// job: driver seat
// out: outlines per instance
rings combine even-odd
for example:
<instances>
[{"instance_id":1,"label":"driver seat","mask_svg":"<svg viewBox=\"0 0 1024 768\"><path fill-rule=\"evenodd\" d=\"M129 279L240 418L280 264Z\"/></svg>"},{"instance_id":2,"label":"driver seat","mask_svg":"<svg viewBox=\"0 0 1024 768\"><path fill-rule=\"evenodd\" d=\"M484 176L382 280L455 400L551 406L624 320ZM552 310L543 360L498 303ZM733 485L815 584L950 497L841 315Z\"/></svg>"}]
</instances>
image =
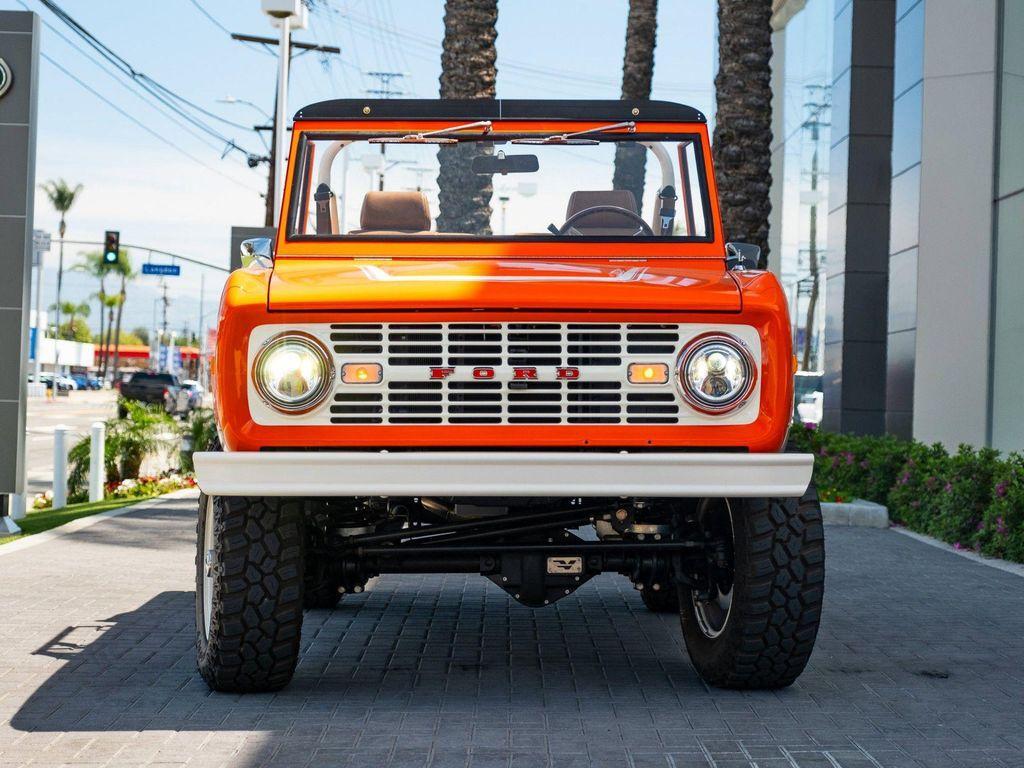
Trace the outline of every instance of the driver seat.
<instances>
[{"instance_id":1,"label":"driver seat","mask_svg":"<svg viewBox=\"0 0 1024 768\"><path fill-rule=\"evenodd\" d=\"M583 210L602 205L610 205L625 209L635 214L639 214L637 202L633 193L629 190L604 190L600 191L574 191L569 198L566 215L566 220ZM593 236L632 236L640 226L634 221L611 211L603 211L583 218L573 226L584 235Z\"/></svg>"}]
</instances>

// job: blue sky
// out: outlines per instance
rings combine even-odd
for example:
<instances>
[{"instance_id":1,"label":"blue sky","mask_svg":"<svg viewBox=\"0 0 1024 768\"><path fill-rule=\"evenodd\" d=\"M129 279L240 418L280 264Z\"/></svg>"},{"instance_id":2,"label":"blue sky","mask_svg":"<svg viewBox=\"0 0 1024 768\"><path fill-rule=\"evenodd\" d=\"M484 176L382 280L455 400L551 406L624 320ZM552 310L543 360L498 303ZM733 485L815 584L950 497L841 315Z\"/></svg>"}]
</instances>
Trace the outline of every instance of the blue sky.
<instances>
[{"instance_id":1,"label":"blue sky","mask_svg":"<svg viewBox=\"0 0 1024 768\"><path fill-rule=\"evenodd\" d=\"M101 240L104 229L120 229L123 241L177 252L226 266L230 225L262 223L265 166L250 171L238 153L222 159L219 142L192 136L96 63L97 57L76 37L37 0L23 0L43 21L42 52L167 141L161 140L121 115L48 61L41 61L37 180L62 177L85 188L69 219L68 239ZM217 103L230 95L272 110L277 58L260 48L233 42L217 24L234 31L263 35L275 34L256 0L196 0L217 22L205 17L191 0L116 2L112 0L56 0L62 8L138 70L223 118L249 126L265 119L249 106ZM615 98L619 96L627 0L503 0L498 4L498 96L509 98ZM340 46L343 53L326 64L315 53L300 57L293 65L288 112L320 99L361 96L376 83L363 73L381 69L409 73L396 85L410 96L436 98L443 24L443 0L329 0L327 9L310 13L310 26L294 39ZM707 113L713 113L714 0L661 0L653 97L689 103ZM185 268L181 279L172 280L172 328L198 324L199 268ZM144 278L134 287L126 309L125 326L150 325L157 286L154 278ZM210 119L209 123L242 146L263 153L255 133ZM70 298L85 300L96 287L82 275L70 275L65 281ZM57 222L44 197L36 196L36 227L54 231ZM210 317L224 276L207 270L206 313ZM52 277L44 279L44 304L52 303ZM1 9L24 10L16 0L0 0ZM65 255L73 263L75 249Z\"/></svg>"}]
</instances>

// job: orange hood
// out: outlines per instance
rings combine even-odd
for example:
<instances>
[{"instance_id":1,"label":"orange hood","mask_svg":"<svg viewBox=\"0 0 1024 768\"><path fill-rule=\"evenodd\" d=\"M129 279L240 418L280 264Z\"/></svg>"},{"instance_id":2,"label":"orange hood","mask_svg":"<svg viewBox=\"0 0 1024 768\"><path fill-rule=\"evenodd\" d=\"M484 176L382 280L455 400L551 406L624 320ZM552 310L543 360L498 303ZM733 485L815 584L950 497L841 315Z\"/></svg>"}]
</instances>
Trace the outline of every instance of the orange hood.
<instances>
[{"instance_id":1,"label":"orange hood","mask_svg":"<svg viewBox=\"0 0 1024 768\"><path fill-rule=\"evenodd\" d=\"M367 310L395 309L400 310L581 310L740 312L741 290L721 259L560 261L515 259L503 260L343 259L290 257L277 259L269 285L268 308L272 311Z\"/></svg>"}]
</instances>

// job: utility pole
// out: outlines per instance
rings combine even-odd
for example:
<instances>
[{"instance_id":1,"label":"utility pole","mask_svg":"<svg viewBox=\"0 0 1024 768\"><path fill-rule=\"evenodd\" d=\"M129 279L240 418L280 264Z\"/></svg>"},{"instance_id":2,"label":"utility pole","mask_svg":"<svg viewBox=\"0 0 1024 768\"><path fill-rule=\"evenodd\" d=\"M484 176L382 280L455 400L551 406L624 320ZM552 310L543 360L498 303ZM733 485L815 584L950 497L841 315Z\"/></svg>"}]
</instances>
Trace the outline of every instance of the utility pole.
<instances>
[{"instance_id":1,"label":"utility pole","mask_svg":"<svg viewBox=\"0 0 1024 768\"><path fill-rule=\"evenodd\" d=\"M163 347L168 334L168 310L170 302L168 295L168 289L166 279L161 279L162 297L162 324L160 338L160 343L158 347L158 360L160 355L160 351ZM169 358L170 354L170 350L168 346L162 369L169 370L171 362Z\"/></svg>"},{"instance_id":2,"label":"utility pole","mask_svg":"<svg viewBox=\"0 0 1024 768\"><path fill-rule=\"evenodd\" d=\"M829 89L825 86L810 85L807 90L823 90L821 101L810 100L804 105L809 111L809 116L802 126L810 131L812 153L810 173L808 267L810 281L805 322L805 331L801 362L801 371L811 371L812 339L815 329L815 318L820 291L819 282L820 269L817 232L819 161L819 128L831 124L822 122L821 114L831 106Z\"/></svg>"},{"instance_id":3,"label":"utility pole","mask_svg":"<svg viewBox=\"0 0 1024 768\"><path fill-rule=\"evenodd\" d=\"M340 55L341 49L335 46L319 45L295 41L291 41L289 36L288 46L288 67L279 66L279 74L275 95L274 114L269 125L253 126L256 132L270 130L272 133L271 144L268 158L256 158L256 162L267 161L269 166L266 206L265 226L274 226L277 220L276 195L278 144L277 115L286 112L286 107L280 98L280 70L284 68L287 74L290 70L290 60L312 51L324 54ZM266 46L279 46L282 42L275 38L239 33L232 33L231 38L240 42L260 44ZM289 27L291 31L305 28L306 22L304 17L290 19ZM283 152L281 167L287 152ZM282 119L282 126L286 124Z\"/></svg>"},{"instance_id":4,"label":"utility pole","mask_svg":"<svg viewBox=\"0 0 1024 768\"><path fill-rule=\"evenodd\" d=\"M385 71L371 71L364 73L369 77L377 79L380 87L373 89L367 89L366 94L384 99L405 95L404 91L393 89L391 86L393 81L406 77L408 73ZM378 191L384 191L385 165L384 158L386 154L385 144L380 144L381 164L378 174Z\"/></svg>"}]
</instances>

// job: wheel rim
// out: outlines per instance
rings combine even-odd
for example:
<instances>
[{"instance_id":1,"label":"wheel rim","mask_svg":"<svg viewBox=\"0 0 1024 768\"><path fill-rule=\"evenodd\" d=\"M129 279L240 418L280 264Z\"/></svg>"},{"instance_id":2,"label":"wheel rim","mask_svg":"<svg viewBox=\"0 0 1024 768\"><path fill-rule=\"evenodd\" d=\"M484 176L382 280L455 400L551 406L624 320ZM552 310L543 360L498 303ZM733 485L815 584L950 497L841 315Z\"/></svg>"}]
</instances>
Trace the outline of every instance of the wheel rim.
<instances>
[{"instance_id":1,"label":"wheel rim","mask_svg":"<svg viewBox=\"0 0 1024 768\"><path fill-rule=\"evenodd\" d=\"M697 625L702 634L709 639L715 639L724 632L730 618L733 599L733 585L731 577L726 584L717 579L712 585L711 592L708 600L701 600L695 591L690 593ZM717 522L720 528L719 533L728 535L730 560L732 560L734 538L731 509L728 500L722 499L725 515L719 515L717 521L709 517L709 503L706 501L701 510L702 525L713 525ZM720 522L724 518L725 523Z\"/></svg>"},{"instance_id":2,"label":"wheel rim","mask_svg":"<svg viewBox=\"0 0 1024 768\"><path fill-rule=\"evenodd\" d=\"M212 497L206 497L205 521L201 553L203 557L203 570L202 589L204 629L204 633L207 640L209 639L212 619L213 603L213 584L214 580L213 567L215 555L214 544L214 508Z\"/></svg>"}]
</instances>

